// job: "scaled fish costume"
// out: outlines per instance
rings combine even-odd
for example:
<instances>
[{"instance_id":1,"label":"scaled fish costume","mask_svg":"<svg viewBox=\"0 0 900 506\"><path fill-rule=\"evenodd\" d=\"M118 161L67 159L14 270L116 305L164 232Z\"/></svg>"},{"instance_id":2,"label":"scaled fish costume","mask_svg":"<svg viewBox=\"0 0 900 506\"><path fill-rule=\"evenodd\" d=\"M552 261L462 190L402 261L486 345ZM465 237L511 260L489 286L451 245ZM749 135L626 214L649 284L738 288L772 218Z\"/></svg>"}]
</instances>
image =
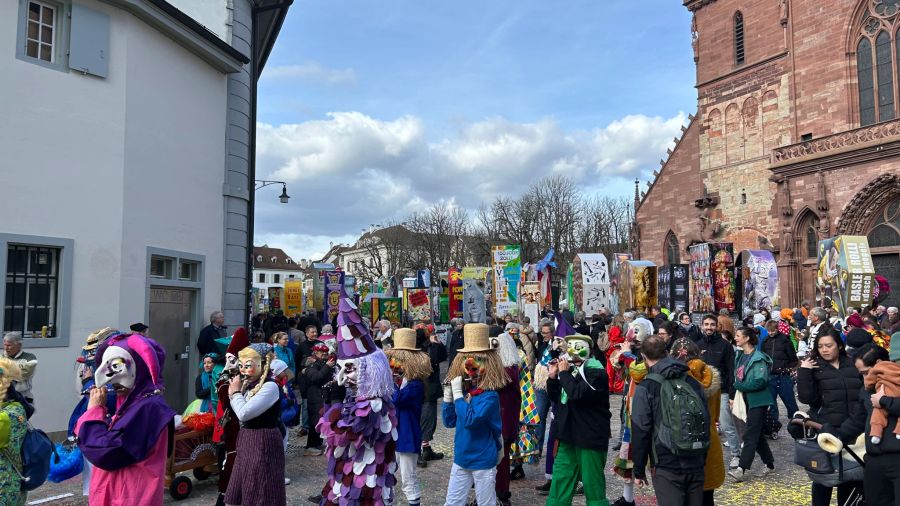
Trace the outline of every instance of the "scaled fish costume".
<instances>
[{"instance_id":1,"label":"scaled fish costume","mask_svg":"<svg viewBox=\"0 0 900 506\"><path fill-rule=\"evenodd\" d=\"M398 423L392 399L395 388L388 360L383 351L377 348L356 307L350 300L341 296L337 321L340 328L336 338L338 374L337 381L348 389L344 402L329 405L316 426L326 443L327 470L328 480L322 491L321 505L388 505L393 503L393 488L396 483L395 473L397 469L395 453Z\"/></svg>"}]
</instances>

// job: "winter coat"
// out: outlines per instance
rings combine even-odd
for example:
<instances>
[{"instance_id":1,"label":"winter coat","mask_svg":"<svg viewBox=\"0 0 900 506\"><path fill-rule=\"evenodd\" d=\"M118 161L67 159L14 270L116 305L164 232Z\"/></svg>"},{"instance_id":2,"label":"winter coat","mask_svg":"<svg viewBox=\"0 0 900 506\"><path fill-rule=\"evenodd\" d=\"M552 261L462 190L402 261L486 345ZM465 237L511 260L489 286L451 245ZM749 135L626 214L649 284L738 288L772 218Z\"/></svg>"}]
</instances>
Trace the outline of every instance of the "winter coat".
<instances>
[{"instance_id":1,"label":"winter coat","mask_svg":"<svg viewBox=\"0 0 900 506\"><path fill-rule=\"evenodd\" d=\"M431 362L432 370L431 374L424 383L425 387L425 402L434 402L443 396L443 390L440 381L440 364L448 359L447 350L443 343L427 341L421 348L428 354Z\"/></svg>"},{"instance_id":2,"label":"winter coat","mask_svg":"<svg viewBox=\"0 0 900 506\"><path fill-rule=\"evenodd\" d=\"M680 324L679 323L678 330L682 337L686 337L698 343L703 335L698 326L691 324L687 329Z\"/></svg>"},{"instance_id":3,"label":"winter coat","mask_svg":"<svg viewBox=\"0 0 900 506\"><path fill-rule=\"evenodd\" d=\"M716 368L720 372L722 384L722 393L728 393L731 398L735 397L733 384L734 378L734 349L731 344L724 340L718 332L710 336L701 335L695 341L701 351L701 358L709 365Z\"/></svg>"},{"instance_id":4,"label":"winter coat","mask_svg":"<svg viewBox=\"0 0 900 506\"><path fill-rule=\"evenodd\" d=\"M768 338L761 346L761 351L771 358L772 362L772 374L785 374L798 365L797 355L789 337L779 332Z\"/></svg>"},{"instance_id":5,"label":"winter coat","mask_svg":"<svg viewBox=\"0 0 900 506\"><path fill-rule=\"evenodd\" d=\"M838 368L832 366L820 358L816 358L818 369L799 368L797 379L798 401L810 405L810 414L814 420L837 428L849 417L856 415L858 410L864 409L858 401L858 393L863 385L862 377L855 367L853 360L846 356L841 356Z\"/></svg>"},{"instance_id":6,"label":"winter coat","mask_svg":"<svg viewBox=\"0 0 900 506\"><path fill-rule=\"evenodd\" d=\"M654 467L670 470L679 473L688 471L695 472L703 469L706 461L706 456L676 456L667 448L653 439L654 424L662 419L660 400L661 385L655 381L641 381L637 386L632 400L631 411L633 470L634 477L644 479L646 475L646 465L651 456L652 450L655 446L657 461L652 463ZM700 384L688 374L688 366L670 357L665 357L650 368L650 373L659 374L665 378L670 378L686 375L686 382L693 387L700 398L705 398L705 394ZM709 421L709 412L704 417Z\"/></svg>"},{"instance_id":7,"label":"winter coat","mask_svg":"<svg viewBox=\"0 0 900 506\"><path fill-rule=\"evenodd\" d=\"M547 381L547 391L550 399L556 403L556 410L554 414L556 430L555 436L557 440L571 444L579 448L597 450L606 452L611 434L610 426L611 416L609 405L608 377L601 363L595 359L588 359L580 371L573 366Z\"/></svg>"},{"instance_id":8,"label":"winter coat","mask_svg":"<svg viewBox=\"0 0 900 506\"><path fill-rule=\"evenodd\" d=\"M894 438L894 431L900 415L900 397L891 397L884 395L880 401L880 406L888 417L888 423L884 430L884 435L879 444L873 444L870 437L866 437L866 455L900 454L900 439ZM858 401L862 407L863 416L853 416L833 432L844 442L853 442L860 433L870 434L870 420L873 409L871 401L871 392L863 388L859 393Z\"/></svg>"},{"instance_id":9,"label":"winter coat","mask_svg":"<svg viewBox=\"0 0 900 506\"><path fill-rule=\"evenodd\" d=\"M326 401L321 388L332 379L334 372L334 368L328 366L326 360L317 360L309 358L305 367L303 373L307 380L306 398L308 403L320 406ZM318 416L317 412L314 416Z\"/></svg>"},{"instance_id":10,"label":"winter coat","mask_svg":"<svg viewBox=\"0 0 900 506\"><path fill-rule=\"evenodd\" d=\"M721 380L719 372L714 368L709 366L699 359L692 359L687 364L689 369L688 374L698 382L703 388L710 416L710 445L706 457L704 469L704 491L713 490L722 486L725 480L726 472L724 464L722 447L720 438L718 434L717 425L719 418L721 402Z\"/></svg>"},{"instance_id":11,"label":"winter coat","mask_svg":"<svg viewBox=\"0 0 900 506\"><path fill-rule=\"evenodd\" d=\"M394 390L393 401L398 422L397 429L396 452L420 454L421 448L421 431L420 422L424 393L424 383L420 380L412 380Z\"/></svg>"},{"instance_id":12,"label":"winter coat","mask_svg":"<svg viewBox=\"0 0 900 506\"><path fill-rule=\"evenodd\" d=\"M769 376L772 360L769 356L755 349L750 356L749 361L741 368L740 363L743 358L743 352L737 354L735 358L735 368L734 388L744 394L748 409L773 405L773 399L769 383Z\"/></svg>"}]
</instances>

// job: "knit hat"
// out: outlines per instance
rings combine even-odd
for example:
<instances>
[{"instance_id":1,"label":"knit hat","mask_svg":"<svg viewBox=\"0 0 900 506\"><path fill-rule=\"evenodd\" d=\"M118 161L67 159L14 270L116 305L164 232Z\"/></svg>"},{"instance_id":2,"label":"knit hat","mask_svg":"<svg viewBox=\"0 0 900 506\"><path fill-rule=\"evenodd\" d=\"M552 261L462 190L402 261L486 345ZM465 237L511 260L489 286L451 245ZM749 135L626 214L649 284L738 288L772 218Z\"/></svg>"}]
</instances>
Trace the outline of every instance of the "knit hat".
<instances>
[{"instance_id":1,"label":"knit hat","mask_svg":"<svg viewBox=\"0 0 900 506\"><path fill-rule=\"evenodd\" d=\"M753 315L753 324L756 325L762 325L765 321L765 317L762 313L757 313Z\"/></svg>"},{"instance_id":2,"label":"knit hat","mask_svg":"<svg viewBox=\"0 0 900 506\"><path fill-rule=\"evenodd\" d=\"M889 357L891 361L896 362L900 361L900 332L895 332L891 337L891 341L896 344L890 348Z\"/></svg>"},{"instance_id":3,"label":"knit hat","mask_svg":"<svg viewBox=\"0 0 900 506\"><path fill-rule=\"evenodd\" d=\"M862 317L858 313L854 313L846 318L846 324L858 328L863 328L864 324Z\"/></svg>"},{"instance_id":4,"label":"knit hat","mask_svg":"<svg viewBox=\"0 0 900 506\"><path fill-rule=\"evenodd\" d=\"M236 329L228 346L226 352L236 356L239 351L250 345L249 340L245 328L241 327Z\"/></svg>"},{"instance_id":5,"label":"knit hat","mask_svg":"<svg viewBox=\"0 0 900 506\"><path fill-rule=\"evenodd\" d=\"M847 334L846 341L847 346L854 348L858 348L873 341L872 334L861 328L854 328Z\"/></svg>"},{"instance_id":6,"label":"knit hat","mask_svg":"<svg viewBox=\"0 0 900 506\"><path fill-rule=\"evenodd\" d=\"M363 324L362 319L355 304L347 298L342 290L339 304L337 322L340 327L336 337L337 343L337 359L344 360L358 358L372 353L378 349L367 327Z\"/></svg>"},{"instance_id":7,"label":"knit hat","mask_svg":"<svg viewBox=\"0 0 900 506\"><path fill-rule=\"evenodd\" d=\"M271 370L274 376L277 376L286 370L287 370L288 366L285 362L279 359L274 359L271 364Z\"/></svg>"}]
</instances>

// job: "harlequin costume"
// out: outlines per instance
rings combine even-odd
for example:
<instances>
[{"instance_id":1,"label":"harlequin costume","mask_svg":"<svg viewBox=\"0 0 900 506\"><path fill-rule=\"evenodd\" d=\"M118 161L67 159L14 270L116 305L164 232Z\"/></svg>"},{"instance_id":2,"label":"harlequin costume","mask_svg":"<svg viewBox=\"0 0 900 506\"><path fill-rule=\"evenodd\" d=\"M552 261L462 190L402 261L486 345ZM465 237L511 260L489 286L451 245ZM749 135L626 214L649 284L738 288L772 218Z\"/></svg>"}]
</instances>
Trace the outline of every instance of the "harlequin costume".
<instances>
[{"instance_id":1,"label":"harlequin costume","mask_svg":"<svg viewBox=\"0 0 900 506\"><path fill-rule=\"evenodd\" d=\"M402 488L409 506L416 506L420 503L421 493L417 472L418 455L421 450L422 434L420 421L425 392L424 382L432 373L430 357L416 346L416 331L406 328L399 328L393 332L393 347L385 351L393 374L395 389L392 399L395 407L398 423L396 449L397 461L402 483Z\"/></svg>"},{"instance_id":2,"label":"harlequin costume","mask_svg":"<svg viewBox=\"0 0 900 506\"><path fill-rule=\"evenodd\" d=\"M346 396L343 402L330 405L322 415L316 426L326 443L327 471L328 479L322 491L321 505L375 505L392 504L396 467L397 418L392 400L395 387L387 357L381 349L377 348L355 305L342 292L337 319L339 331L336 337L337 364L338 368L337 383L346 387Z\"/></svg>"},{"instance_id":3,"label":"harlequin costume","mask_svg":"<svg viewBox=\"0 0 900 506\"><path fill-rule=\"evenodd\" d=\"M284 473L285 463L283 440L286 430L281 423L280 387L271 374L271 362L276 358L272 346L264 343L254 343L238 352L242 379L240 391L228 394L231 409L241 425L238 435L234 466L225 496L225 503L230 505L253 506L278 506L286 504Z\"/></svg>"},{"instance_id":4,"label":"harlequin costume","mask_svg":"<svg viewBox=\"0 0 900 506\"><path fill-rule=\"evenodd\" d=\"M224 505L224 498L232 472L236 455L238 434L240 429L240 423L232 410L228 394L229 380L238 374L238 353L250 344L245 329L241 327L236 330L227 348L224 368L216 384L218 399L216 411L216 422L213 432L213 440L217 445L217 452L220 469L217 482L218 494L219 492L217 505Z\"/></svg>"},{"instance_id":5,"label":"harlequin costume","mask_svg":"<svg viewBox=\"0 0 900 506\"><path fill-rule=\"evenodd\" d=\"M558 403L556 417L556 437L559 442L553 468L553 479L546 505L550 506L561 505L570 505L579 481L583 482L586 504L599 506L608 505L604 472L610 435L611 414L609 408L608 377L601 362L590 356L593 345L591 337L580 335L566 336L568 346L567 353L570 364L568 371L559 371L555 378L548 379L548 392L553 400Z\"/></svg>"},{"instance_id":6,"label":"harlequin costume","mask_svg":"<svg viewBox=\"0 0 900 506\"><path fill-rule=\"evenodd\" d=\"M497 501L495 487L496 467L503 454L503 442L499 390L506 386L508 380L501 361L491 344L488 325L477 323L464 325L464 347L458 351L448 371L449 384L444 386L444 401L442 409L443 424L448 428L455 428L454 441L454 460L446 493L446 506L462 506L466 504L469 490L474 485L477 504L494 505Z\"/></svg>"},{"instance_id":7,"label":"harlequin costume","mask_svg":"<svg viewBox=\"0 0 900 506\"><path fill-rule=\"evenodd\" d=\"M151 339L137 334L120 334L110 337L98 347L95 360L99 362L94 375L96 386L102 388L110 385L117 390L117 412L108 420L106 405L89 407L79 419L75 429L83 455L95 466L92 473L90 488L90 504L103 506L159 505L163 503L166 461L174 431L174 412L166 403L162 395L162 373L165 361L165 350Z\"/></svg>"},{"instance_id":8,"label":"harlequin costume","mask_svg":"<svg viewBox=\"0 0 900 506\"><path fill-rule=\"evenodd\" d=\"M512 445L510 457L514 464L513 476L518 473L520 477L524 477L524 472L521 468L522 464L532 464L538 462L540 455L539 441L535 432L540 421L536 403L536 399L531 370L527 367L526 358L526 351L519 349L520 362L518 383L521 396L519 416L519 430L515 440ZM515 475L510 479L518 479Z\"/></svg>"}]
</instances>

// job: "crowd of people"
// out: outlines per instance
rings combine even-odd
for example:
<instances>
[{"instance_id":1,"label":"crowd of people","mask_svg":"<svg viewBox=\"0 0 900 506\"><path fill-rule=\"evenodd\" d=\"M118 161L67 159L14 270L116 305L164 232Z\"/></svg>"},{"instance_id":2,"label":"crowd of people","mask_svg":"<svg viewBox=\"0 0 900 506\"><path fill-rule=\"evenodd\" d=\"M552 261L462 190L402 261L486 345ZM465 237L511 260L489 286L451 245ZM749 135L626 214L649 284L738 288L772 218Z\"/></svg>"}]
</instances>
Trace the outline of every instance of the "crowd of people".
<instances>
[{"instance_id":1,"label":"crowd of people","mask_svg":"<svg viewBox=\"0 0 900 506\"><path fill-rule=\"evenodd\" d=\"M169 442L189 413L210 413L219 458L218 505L285 505L285 454L291 431L305 440L304 456L326 458L327 481L310 501L320 504L392 504L396 487L410 505L419 505L425 493L419 477L428 464L445 456L430 447L439 422L453 431L453 460L446 488L446 505L511 504L514 499L510 485L543 461L544 483L536 487L550 505L568 505L578 493L591 504L635 505L635 490L651 482L659 505L711 505L729 475L734 482L761 480L778 468L804 463L799 450L795 462L778 462L768 443L786 433L840 463L833 472L808 467L811 505L828 505L835 493L839 504L900 504L900 346L891 347L892 338L900 334L900 315L895 307L858 308L842 319L820 307L762 310L737 323L726 313L695 316L656 307L613 315L604 309L593 315L545 307L538 322L511 314L472 324L455 318L444 330L424 321L407 328L385 321L368 322L349 299L342 297L339 315L328 325L314 316L257 318L247 332L242 328L227 336L221 312L214 312L196 342L201 358L195 383L196 401L180 416L162 398L165 353L140 323L125 332L106 327L89 335L78 361L83 397L73 412L68 431L84 456L84 491L93 504L161 504ZM19 487L20 452L34 402L30 389L38 358L22 349L22 335L11 331L4 336L5 356L0 357L0 444L12 451L0 453L0 503L21 505L26 497ZM607 479L622 480L622 497L607 499Z\"/></svg>"}]
</instances>

